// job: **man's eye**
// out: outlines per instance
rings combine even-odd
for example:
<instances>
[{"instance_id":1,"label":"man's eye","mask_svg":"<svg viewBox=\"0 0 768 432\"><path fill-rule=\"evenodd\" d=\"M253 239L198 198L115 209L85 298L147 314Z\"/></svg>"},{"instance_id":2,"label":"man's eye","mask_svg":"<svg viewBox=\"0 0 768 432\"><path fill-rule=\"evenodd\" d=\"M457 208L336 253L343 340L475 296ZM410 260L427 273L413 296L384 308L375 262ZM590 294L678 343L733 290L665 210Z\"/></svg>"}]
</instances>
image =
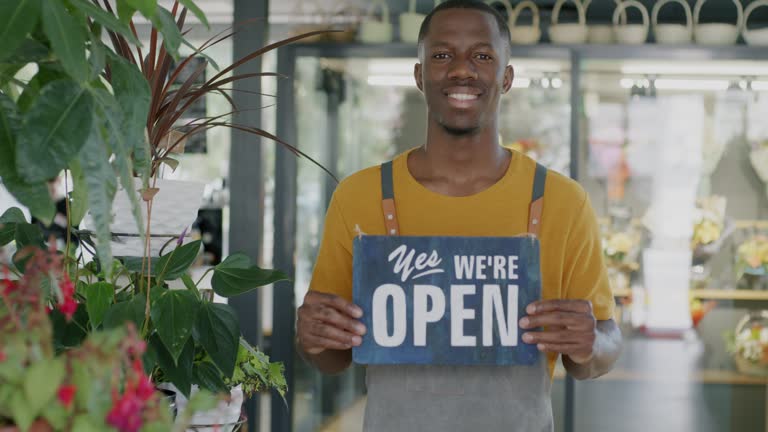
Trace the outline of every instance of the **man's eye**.
<instances>
[{"instance_id":1,"label":"man's eye","mask_svg":"<svg viewBox=\"0 0 768 432\"><path fill-rule=\"evenodd\" d=\"M446 53L436 53L438 54L434 54L433 57L435 59L446 59L450 56Z\"/></svg>"},{"instance_id":2,"label":"man's eye","mask_svg":"<svg viewBox=\"0 0 768 432\"><path fill-rule=\"evenodd\" d=\"M485 54L480 53L482 54L477 54L476 57L481 60L492 60L492 56Z\"/></svg>"}]
</instances>

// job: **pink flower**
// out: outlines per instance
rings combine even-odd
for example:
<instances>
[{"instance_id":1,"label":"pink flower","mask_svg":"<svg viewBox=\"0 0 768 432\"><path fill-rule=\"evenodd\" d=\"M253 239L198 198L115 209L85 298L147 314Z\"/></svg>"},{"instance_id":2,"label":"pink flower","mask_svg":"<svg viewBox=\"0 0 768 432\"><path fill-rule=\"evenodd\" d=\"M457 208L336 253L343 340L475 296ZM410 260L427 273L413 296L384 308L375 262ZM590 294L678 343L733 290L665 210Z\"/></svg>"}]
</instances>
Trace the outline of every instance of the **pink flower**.
<instances>
[{"instance_id":1,"label":"pink flower","mask_svg":"<svg viewBox=\"0 0 768 432\"><path fill-rule=\"evenodd\" d=\"M142 412L144 403L132 392L127 392L115 401L112 408L107 415L106 419L108 424L115 427L121 432L138 432L142 425Z\"/></svg>"},{"instance_id":2,"label":"pink flower","mask_svg":"<svg viewBox=\"0 0 768 432\"><path fill-rule=\"evenodd\" d=\"M4 362L7 358L7 356L4 351L1 351L0 349L0 362Z\"/></svg>"},{"instance_id":3,"label":"pink flower","mask_svg":"<svg viewBox=\"0 0 768 432\"><path fill-rule=\"evenodd\" d=\"M76 386L72 385L64 385L59 388L57 395L58 399L61 403L63 405L68 409L72 403L74 397L76 392Z\"/></svg>"},{"instance_id":4,"label":"pink flower","mask_svg":"<svg viewBox=\"0 0 768 432\"><path fill-rule=\"evenodd\" d=\"M78 305L76 301L72 297L68 297L64 299L63 305L62 303L59 308L61 312L65 315L67 321L71 321L72 318L77 309Z\"/></svg>"},{"instance_id":5,"label":"pink flower","mask_svg":"<svg viewBox=\"0 0 768 432\"><path fill-rule=\"evenodd\" d=\"M136 389L136 394L138 398L145 402L149 400L153 395L155 390L149 378L145 376L140 377L138 385Z\"/></svg>"}]
</instances>

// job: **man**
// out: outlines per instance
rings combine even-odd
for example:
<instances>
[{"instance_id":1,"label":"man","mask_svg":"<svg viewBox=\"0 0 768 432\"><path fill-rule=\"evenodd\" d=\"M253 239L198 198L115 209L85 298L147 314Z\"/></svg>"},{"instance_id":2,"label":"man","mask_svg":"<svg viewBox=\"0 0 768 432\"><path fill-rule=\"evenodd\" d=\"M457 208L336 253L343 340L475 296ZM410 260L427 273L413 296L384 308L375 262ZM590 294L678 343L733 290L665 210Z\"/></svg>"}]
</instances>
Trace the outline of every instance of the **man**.
<instances>
[{"instance_id":1,"label":"man","mask_svg":"<svg viewBox=\"0 0 768 432\"><path fill-rule=\"evenodd\" d=\"M366 329L358 320L363 312L352 302L352 241L359 233L434 236L513 236L530 232L529 207L537 163L521 154L504 149L498 142L499 97L511 88L514 69L508 65L511 42L504 19L492 8L479 1L448 0L437 7L424 19L419 38L419 62L414 68L415 82L424 95L428 106L427 143L396 158L391 165L398 229L390 229L382 210L382 168L373 166L342 181L334 194L326 218L324 234L310 288L298 313L298 346L306 360L325 373L339 373L351 364L351 348L360 344ZM608 372L618 356L622 337L612 318L614 301L608 284L595 214L582 187L568 178L549 171L546 176L542 219L533 221L541 243L542 300L529 305L519 323L526 343L534 344L545 354L536 366L367 366L368 399L364 429L372 431L552 431L550 392L552 372L558 354L570 374L579 379L593 378ZM526 331L540 326L544 331Z\"/></svg>"}]
</instances>

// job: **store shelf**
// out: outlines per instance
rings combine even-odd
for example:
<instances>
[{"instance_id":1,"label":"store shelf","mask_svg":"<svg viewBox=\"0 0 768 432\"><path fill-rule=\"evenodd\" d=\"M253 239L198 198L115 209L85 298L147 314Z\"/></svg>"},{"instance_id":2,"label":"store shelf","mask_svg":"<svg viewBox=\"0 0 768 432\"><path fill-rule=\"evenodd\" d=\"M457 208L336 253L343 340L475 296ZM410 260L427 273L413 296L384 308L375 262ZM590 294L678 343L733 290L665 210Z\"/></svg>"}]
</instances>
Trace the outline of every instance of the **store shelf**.
<instances>
[{"instance_id":1,"label":"store shelf","mask_svg":"<svg viewBox=\"0 0 768 432\"><path fill-rule=\"evenodd\" d=\"M745 300L768 301L768 291L740 290L708 289L698 289L690 291L693 298L716 300Z\"/></svg>"}]
</instances>

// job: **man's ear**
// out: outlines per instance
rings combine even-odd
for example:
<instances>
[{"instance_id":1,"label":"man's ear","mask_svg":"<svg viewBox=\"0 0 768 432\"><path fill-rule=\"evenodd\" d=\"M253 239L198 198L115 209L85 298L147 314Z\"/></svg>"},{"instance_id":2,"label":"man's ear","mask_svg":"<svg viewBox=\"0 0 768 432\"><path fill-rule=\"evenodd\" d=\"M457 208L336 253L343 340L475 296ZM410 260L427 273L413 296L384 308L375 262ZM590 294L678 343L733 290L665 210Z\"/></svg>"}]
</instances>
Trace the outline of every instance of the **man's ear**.
<instances>
[{"instance_id":1,"label":"man's ear","mask_svg":"<svg viewBox=\"0 0 768 432\"><path fill-rule=\"evenodd\" d=\"M423 92L422 70L422 66L420 63L416 63L414 67L414 76L416 83L418 89Z\"/></svg>"},{"instance_id":2,"label":"man's ear","mask_svg":"<svg viewBox=\"0 0 768 432\"><path fill-rule=\"evenodd\" d=\"M507 93L510 89L511 88L514 77L514 70L512 66L508 64L505 68L504 72L503 87L503 93Z\"/></svg>"}]
</instances>

